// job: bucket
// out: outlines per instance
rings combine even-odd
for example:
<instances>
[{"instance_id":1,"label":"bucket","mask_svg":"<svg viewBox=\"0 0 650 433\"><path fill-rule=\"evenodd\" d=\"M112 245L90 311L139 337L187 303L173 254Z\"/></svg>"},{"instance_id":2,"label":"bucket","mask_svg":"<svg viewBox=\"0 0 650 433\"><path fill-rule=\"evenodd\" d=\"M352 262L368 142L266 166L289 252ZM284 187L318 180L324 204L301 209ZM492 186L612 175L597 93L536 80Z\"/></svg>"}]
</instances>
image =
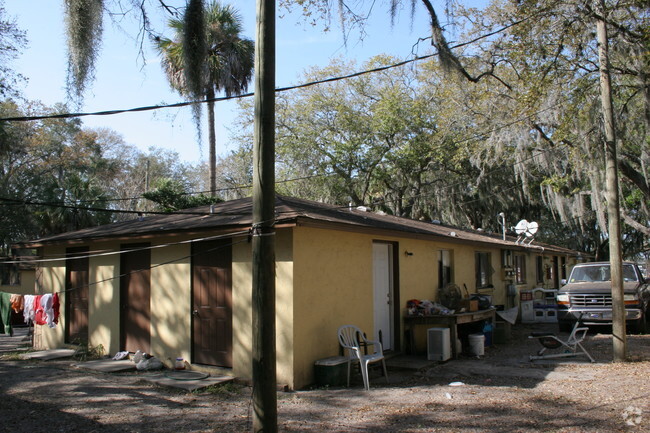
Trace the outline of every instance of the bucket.
<instances>
[{"instance_id":1,"label":"bucket","mask_svg":"<svg viewBox=\"0 0 650 433\"><path fill-rule=\"evenodd\" d=\"M484 344L485 336L482 334L469 334L469 350L471 355L478 356L484 356Z\"/></svg>"},{"instance_id":2,"label":"bucket","mask_svg":"<svg viewBox=\"0 0 650 433\"><path fill-rule=\"evenodd\" d=\"M484 346L489 348L492 344L493 330L492 324L489 322L487 320L483 328L483 334L485 337Z\"/></svg>"}]
</instances>

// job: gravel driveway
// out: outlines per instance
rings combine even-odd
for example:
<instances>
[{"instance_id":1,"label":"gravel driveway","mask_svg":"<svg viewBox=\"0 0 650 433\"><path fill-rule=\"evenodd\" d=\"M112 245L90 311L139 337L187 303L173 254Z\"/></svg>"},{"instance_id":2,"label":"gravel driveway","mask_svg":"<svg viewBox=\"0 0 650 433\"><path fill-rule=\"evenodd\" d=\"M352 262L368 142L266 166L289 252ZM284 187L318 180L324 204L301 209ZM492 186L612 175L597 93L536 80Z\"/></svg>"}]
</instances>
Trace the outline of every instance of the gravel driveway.
<instances>
[{"instance_id":1,"label":"gravel driveway","mask_svg":"<svg viewBox=\"0 0 650 433\"><path fill-rule=\"evenodd\" d=\"M463 357L419 371L389 370L391 384L376 376L371 376L371 391L364 392L359 377L351 388L319 389L278 393L279 430L283 432L600 432L650 432L650 335L630 335L628 340L630 363L611 363L611 334L591 333L585 346L598 362L592 364L577 358L568 362L530 363L527 358L542 346L526 337L533 328L546 329L547 325L519 325L513 329L513 340L507 344L489 347L482 358ZM251 387L232 384L192 393L154 386L143 378L146 373L112 374L94 373L72 367L72 361L23 361L5 354L0 361L0 432L246 432L251 430Z\"/></svg>"}]
</instances>

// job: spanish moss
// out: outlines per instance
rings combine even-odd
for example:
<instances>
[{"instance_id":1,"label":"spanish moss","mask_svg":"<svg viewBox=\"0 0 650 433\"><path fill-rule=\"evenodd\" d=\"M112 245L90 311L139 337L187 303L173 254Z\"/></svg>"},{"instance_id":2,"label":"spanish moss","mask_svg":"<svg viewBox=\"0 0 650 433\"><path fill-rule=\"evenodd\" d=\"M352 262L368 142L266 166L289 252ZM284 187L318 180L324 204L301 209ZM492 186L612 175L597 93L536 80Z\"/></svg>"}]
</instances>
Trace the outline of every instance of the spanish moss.
<instances>
[{"instance_id":1,"label":"spanish moss","mask_svg":"<svg viewBox=\"0 0 650 433\"><path fill-rule=\"evenodd\" d=\"M100 49L103 26L102 19L104 0L65 0L65 21L67 37L68 59L67 95L80 102L87 85L94 79L95 65Z\"/></svg>"}]
</instances>

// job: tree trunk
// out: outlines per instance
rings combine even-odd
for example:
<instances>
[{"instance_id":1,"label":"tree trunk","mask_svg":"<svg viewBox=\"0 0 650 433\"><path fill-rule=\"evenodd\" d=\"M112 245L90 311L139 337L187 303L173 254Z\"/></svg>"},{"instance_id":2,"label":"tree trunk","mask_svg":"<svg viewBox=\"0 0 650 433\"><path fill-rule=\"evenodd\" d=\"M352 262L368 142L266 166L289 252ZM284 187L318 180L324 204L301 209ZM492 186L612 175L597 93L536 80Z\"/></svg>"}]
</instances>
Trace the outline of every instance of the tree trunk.
<instances>
[{"instance_id":1,"label":"tree trunk","mask_svg":"<svg viewBox=\"0 0 650 433\"><path fill-rule=\"evenodd\" d=\"M253 315L253 432L277 433L277 395L275 317L275 233L274 225L275 209L275 65L275 2L271 0L257 0L257 30L255 56L255 100L253 180L253 208L252 247L253 285L252 289Z\"/></svg>"},{"instance_id":2,"label":"tree trunk","mask_svg":"<svg viewBox=\"0 0 650 433\"><path fill-rule=\"evenodd\" d=\"M618 175L616 140L611 91L610 68L608 53L608 39L605 18L605 7L604 0L596 0L595 9L598 13L597 26L601 95L604 123L605 136L607 203L612 294L612 311L613 357L615 362L627 361L626 316L624 298L622 271L622 259Z\"/></svg>"},{"instance_id":3,"label":"tree trunk","mask_svg":"<svg viewBox=\"0 0 650 433\"><path fill-rule=\"evenodd\" d=\"M215 104L213 100L215 96L214 90L211 87L206 94L208 101L208 113L209 135L209 183L210 194L212 197L216 196L216 136L215 113Z\"/></svg>"}]
</instances>

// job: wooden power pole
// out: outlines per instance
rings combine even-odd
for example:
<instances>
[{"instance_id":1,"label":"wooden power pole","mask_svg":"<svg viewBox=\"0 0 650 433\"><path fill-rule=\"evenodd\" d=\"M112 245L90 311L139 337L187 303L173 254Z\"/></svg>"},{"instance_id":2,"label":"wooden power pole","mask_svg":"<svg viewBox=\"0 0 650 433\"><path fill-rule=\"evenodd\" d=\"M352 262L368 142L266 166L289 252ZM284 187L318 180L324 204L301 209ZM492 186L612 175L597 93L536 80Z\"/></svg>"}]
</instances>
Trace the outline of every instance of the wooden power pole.
<instances>
[{"instance_id":1,"label":"wooden power pole","mask_svg":"<svg viewBox=\"0 0 650 433\"><path fill-rule=\"evenodd\" d=\"M619 196L616 138L611 89L610 68L608 52L608 38L605 17L605 5L604 0L595 0L595 9L597 13L597 31L600 75L601 98L604 122L606 165L606 193L608 220L610 262L611 272L612 308L613 360L617 362L623 362L627 360L626 318L622 272L622 259Z\"/></svg>"},{"instance_id":2,"label":"wooden power pole","mask_svg":"<svg viewBox=\"0 0 650 433\"><path fill-rule=\"evenodd\" d=\"M253 314L253 348L252 352L253 384L253 432L277 433L277 388L276 365L275 308L275 232L274 226L275 210L275 13L275 0L257 0L255 63L255 90L253 208L252 258L253 276L252 292Z\"/></svg>"}]
</instances>

